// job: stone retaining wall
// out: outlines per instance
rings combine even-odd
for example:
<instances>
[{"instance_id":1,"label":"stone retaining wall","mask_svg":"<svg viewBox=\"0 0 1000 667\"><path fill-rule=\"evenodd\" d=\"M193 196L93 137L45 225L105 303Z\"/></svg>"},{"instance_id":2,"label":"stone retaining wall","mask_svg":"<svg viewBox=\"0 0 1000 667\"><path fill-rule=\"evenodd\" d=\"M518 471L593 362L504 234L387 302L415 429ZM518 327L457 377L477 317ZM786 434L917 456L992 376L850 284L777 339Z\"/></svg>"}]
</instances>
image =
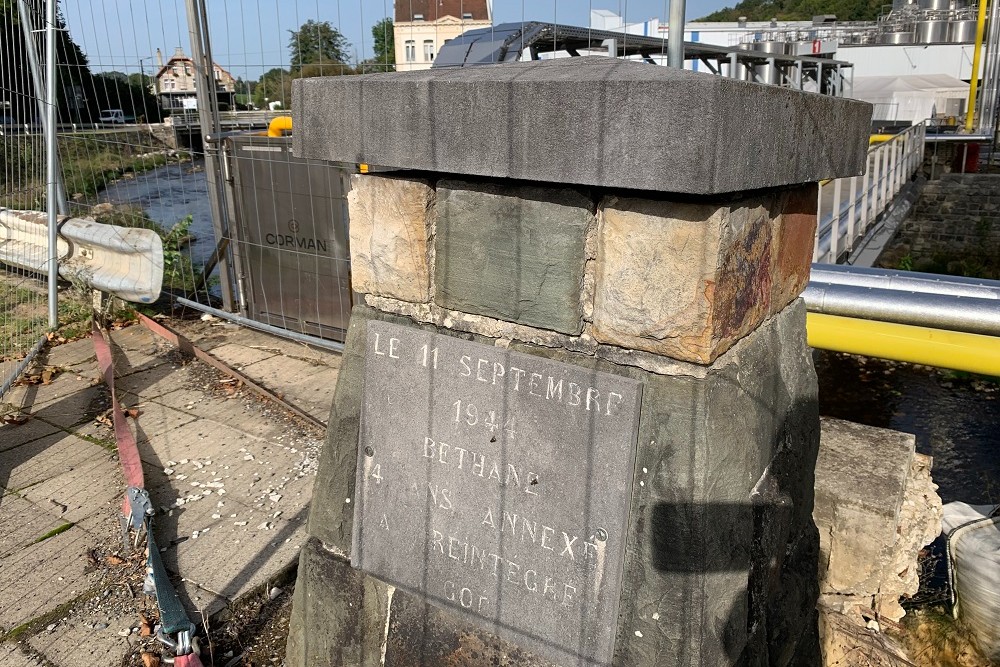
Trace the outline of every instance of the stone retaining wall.
<instances>
[{"instance_id":1,"label":"stone retaining wall","mask_svg":"<svg viewBox=\"0 0 1000 667\"><path fill-rule=\"evenodd\" d=\"M909 218L903 222L889 249L889 256L897 261L901 256L910 255L915 270L949 270L947 264L967 257L978 258L987 261L1000 255L1000 175L972 174L946 174L941 179L927 182Z\"/></svg>"}]
</instances>

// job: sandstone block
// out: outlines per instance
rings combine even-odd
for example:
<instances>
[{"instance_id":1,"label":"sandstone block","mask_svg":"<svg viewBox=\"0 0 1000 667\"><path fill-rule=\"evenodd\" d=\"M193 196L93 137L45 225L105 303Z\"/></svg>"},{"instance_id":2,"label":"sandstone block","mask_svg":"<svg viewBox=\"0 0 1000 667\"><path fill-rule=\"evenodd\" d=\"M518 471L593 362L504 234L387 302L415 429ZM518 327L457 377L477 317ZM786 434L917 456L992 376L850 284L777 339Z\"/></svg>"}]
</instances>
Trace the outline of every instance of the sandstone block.
<instances>
[{"instance_id":1,"label":"sandstone block","mask_svg":"<svg viewBox=\"0 0 1000 667\"><path fill-rule=\"evenodd\" d=\"M584 281L586 235L595 222L593 205L589 197L573 189L484 184L456 181L440 181L438 187L435 251L438 260L435 265L435 301L444 308L478 314L575 335L582 331L583 308L581 295Z\"/></svg>"},{"instance_id":2,"label":"sandstone block","mask_svg":"<svg viewBox=\"0 0 1000 667\"><path fill-rule=\"evenodd\" d=\"M898 603L899 597L915 594L918 584L917 556L920 550L940 533L941 503L930 477L930 460L914 453L913 435L831 419L822 419L822 442L816 470L816 502L814 517L820 532L820 585L823 593L853 599L866 609L874 609L887 618L897 620L904 615Z\"/></svg>"},{"instance_id":3,"label":"sandstone block","mask_svg":"<svg viewBox=\"0 0 1000 667\"><path fill-rule=\"evenodd\" d=\"M426 302L430 295L432 219L434 192L427 181L370 174L352 176L352 189L348 195L352 280L353 290L364 293L392 297L409 302Z\"/></svg>"},{"instance_id":4,"label":"sandstone block","mask_svg":"<svg viewBox=\"0 0 1000 667\"><path fill-rule=\"evenodd\" d=\"M801 293L808 281L815 226L815 186L805 187L727 204L631 199L608 197L600 204L593 322L595 339L603 343L647 351L697 363L709 363Z\"/></svg>"}]
</instances>

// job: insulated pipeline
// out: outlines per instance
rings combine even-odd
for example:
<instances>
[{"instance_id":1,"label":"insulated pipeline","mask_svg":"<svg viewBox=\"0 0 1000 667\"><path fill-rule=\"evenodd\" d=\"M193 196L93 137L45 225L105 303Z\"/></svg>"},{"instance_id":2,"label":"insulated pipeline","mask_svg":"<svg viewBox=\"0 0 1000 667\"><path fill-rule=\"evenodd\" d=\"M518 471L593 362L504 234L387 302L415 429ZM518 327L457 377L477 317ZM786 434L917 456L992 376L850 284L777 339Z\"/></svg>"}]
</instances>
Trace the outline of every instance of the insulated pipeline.
<instances>
[{"instance_id":1,"label":"insulated pipeline","mask_svg":"<svg viewBox=\"0 0 1000 667\"><path fill-rule=\"evenodd\" d=\"M937 294L815 282L810 282L802 296L809 312L881 322L895 323L992 336L1000 336L1000 300L943 294Z\"/></svg>"},{"instance_id":2,"label":"insulated pipeline","mask_svg":"<svg viewBox=\"0 0 1000 667\"><path fill-rule=\"evenodd\" d=\"M810 276L811 282L874 288L898 291L903 291L1000 300L1000 282L981 279L947 276L926 273L826 264L813 264Z\"/></svg>"}]
</instances>

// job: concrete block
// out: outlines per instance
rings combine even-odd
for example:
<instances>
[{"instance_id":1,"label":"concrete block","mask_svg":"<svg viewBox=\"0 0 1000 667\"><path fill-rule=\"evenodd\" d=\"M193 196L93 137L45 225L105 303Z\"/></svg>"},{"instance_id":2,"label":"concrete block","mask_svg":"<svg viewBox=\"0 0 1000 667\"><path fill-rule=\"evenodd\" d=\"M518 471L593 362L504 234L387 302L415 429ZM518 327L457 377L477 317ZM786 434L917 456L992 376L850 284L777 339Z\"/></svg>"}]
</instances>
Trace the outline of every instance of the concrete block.
<instances>
[{"instance_id":1,"label":"concrete block","mask_svg":"<svg viewBox=\"0 0 1000 667\"><path fill-rule=\"evenodd\" d=\"M4 643L0 645L0 667L44 667L43 662L39 659L26 653L18 646L14 644Z\"/></svg>"},{"instance_id":2,"label":"concrete block","mask_svg":"<svg viewBox=\"0 0 1000 667\"><path fill-rule=\"evenodd\" d=\"M586 235L595 223L593 202L583 194L570 188L546 188L452 181L440 181L437 187L437 213L435 247L435 303L446 308L488 316L574 335L582 331L582 306L581 293L584 277Z\"/></svg>"},{"instance_id":3,"label":"concrete block","mask_svg":"<svg viewBox=\"0 0 1000 667\"><path fill-rule=\"evenodd\" d=\"M111 453L99 446L64 432L58 432L52 435L44 437L6 451L0 459L0 488L12 491L17 491L58 476L80 466L108 459Z\"/></svg>"},{"instance_id":4,"label":"concrete block","mask_svg":"<svg viewBox=\"0 0 1000 667\"><path fill-rule=\"evenodd\" d=\"M293 82L294 135L293 150L295 156L443 173L679 193L712 194L765 188L861 174L865 160L872 106L866 103L749 83L712 75L595 56L472 68L442 69L359 76L300 79Z\"/></svg>"},{"instance_id":5,"label":"concrete block","mask_svg":"<svg viewBox=\"0 0 1000 667\"><path fill-rule=\"evenodd\" d=\"M592 335L600 342L700 363L709 363L772 314L779 311L800 293L808 281L814 231L815 187L809 186L719 205L678 201L608 197L600 205L595 268L595 294Z\"/></svg>"},{"instance_id":6,"label":"concrete block","mask_svg":"<svg viewBox=\"0 0 1000 667\"><path fill-rule=\"evenodd\" d=\"M134 614L108 619L108 627L98 631L89 627L78 617L73 617L68 621L63 620L51 632L46 630L30 638L28 642L32 649L43 655L48 664L57 667L76 667L82 664L105 665L119 665L125 662L127 657L134 652L133 644L137 636L123 637L118 632L137 626L138 622Z\"/></svg>"},{"instance_id":7,"label":"concrete block","mask_svg":"<svg viewBox=\"0 0 1000 667\"><path fill-rule=\"evenodd\" d=\"M350 218L351 276L353 290L361 293L392 297L411 302L427 302L430 294L430 246L434 193L427 181L379 175L355 175L347 198Z\"/></svg>"}]
</instances>

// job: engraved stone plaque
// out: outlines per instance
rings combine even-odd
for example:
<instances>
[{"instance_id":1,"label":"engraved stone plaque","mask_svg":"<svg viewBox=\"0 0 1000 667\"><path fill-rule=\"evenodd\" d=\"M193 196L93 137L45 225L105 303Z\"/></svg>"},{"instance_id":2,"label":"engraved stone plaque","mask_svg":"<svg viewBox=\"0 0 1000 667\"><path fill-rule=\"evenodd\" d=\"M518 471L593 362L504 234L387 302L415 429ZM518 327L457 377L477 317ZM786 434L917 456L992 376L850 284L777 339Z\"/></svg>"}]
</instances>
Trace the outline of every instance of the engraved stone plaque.
<instances>
[{"instance_id":1,"label":"engraved stone plaque","mask_svg":"<svg viewBox=\"0 0 1000 667\"><path fill-rule=\"evenodd\" d=\"M413 328L375 321L368 323L352 557L353 565L432 603L466 615L481 626L548 659L564 665L611 665L616 630L642 386L635 380Z\"/></svg>"}]
</instances>

